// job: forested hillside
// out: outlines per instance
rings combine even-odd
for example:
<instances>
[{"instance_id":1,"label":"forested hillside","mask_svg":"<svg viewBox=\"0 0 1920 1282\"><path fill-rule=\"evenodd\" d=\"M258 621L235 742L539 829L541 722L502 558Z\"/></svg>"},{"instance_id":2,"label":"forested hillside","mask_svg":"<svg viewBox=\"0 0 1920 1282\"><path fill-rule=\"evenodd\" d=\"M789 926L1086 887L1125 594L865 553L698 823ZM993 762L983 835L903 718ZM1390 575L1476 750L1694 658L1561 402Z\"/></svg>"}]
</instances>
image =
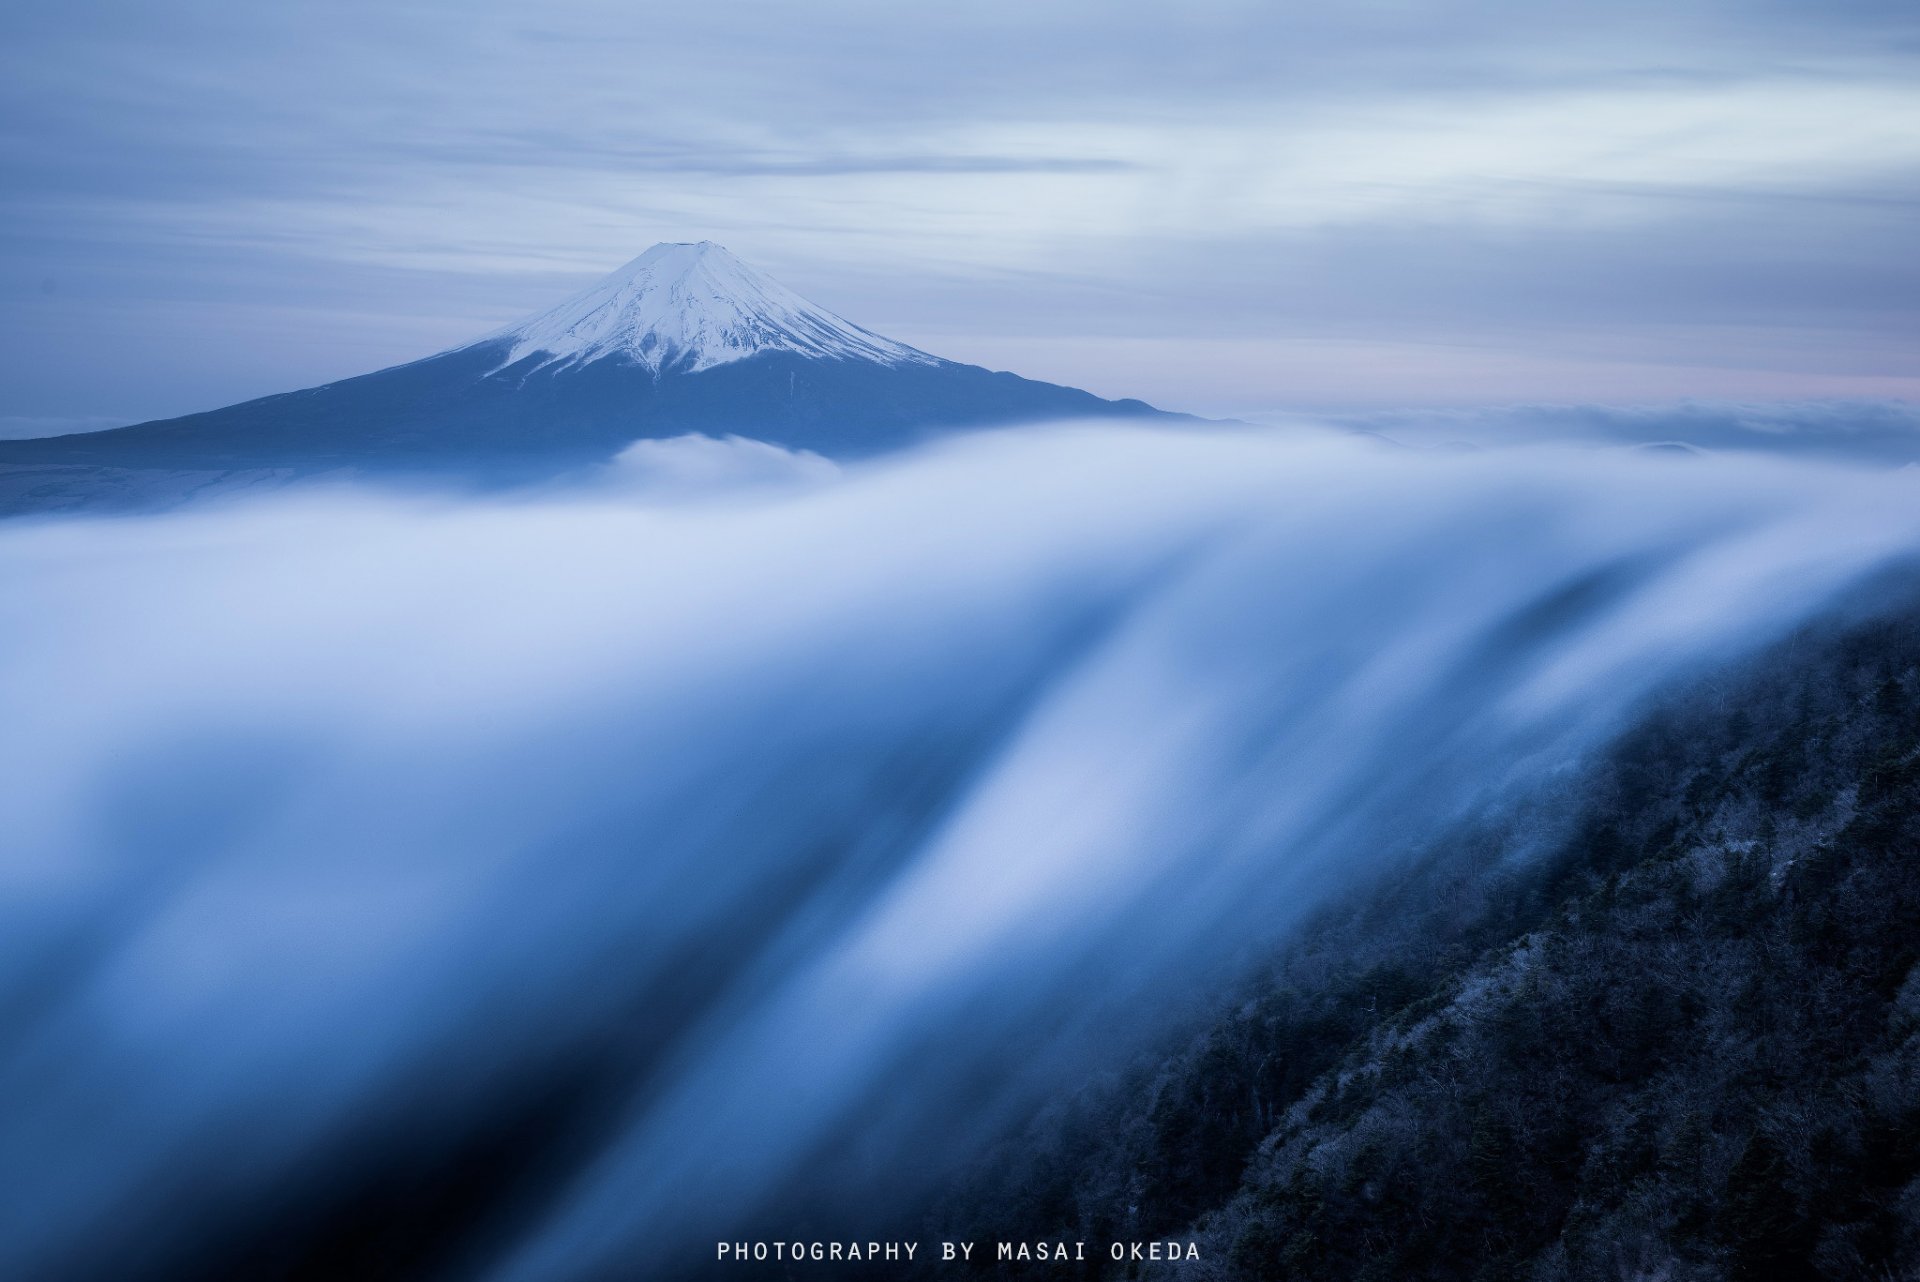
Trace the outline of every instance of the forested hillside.
<instances>
[{"instance_id":1,"label":"forested hillside","mask_svg":"<svg viewBox=\"0 0 1920 1282\"><path fill-rule=\"evenodd\" d=\"M1744 669L1672 691L1595 764L1413 856L1402 875L1329 913L1186 1041L1051 1107L983 1163L923 1223L928 1238L1106 1241L1197 1237L1204 1262L1159 1267L1184 1278L1750 1280L1920 1278L1920 610L1905 607L1795 637ZM1092 1248L1084 1265L1028 1265L1030 1276L1126 1275Z\"/></svg>"}]
</instances>

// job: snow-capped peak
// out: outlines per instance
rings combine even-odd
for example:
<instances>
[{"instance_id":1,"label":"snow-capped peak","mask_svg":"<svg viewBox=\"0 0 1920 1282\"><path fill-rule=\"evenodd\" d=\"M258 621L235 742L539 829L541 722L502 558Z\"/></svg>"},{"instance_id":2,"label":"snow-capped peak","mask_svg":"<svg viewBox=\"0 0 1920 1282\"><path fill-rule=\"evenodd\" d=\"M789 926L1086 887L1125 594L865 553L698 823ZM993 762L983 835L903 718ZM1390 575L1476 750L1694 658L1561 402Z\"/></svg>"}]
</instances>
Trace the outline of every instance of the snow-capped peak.
<instances>
[{"instance_id":1,"label":"snow-capped peak","mask_svg":"<svg viewBox=\"0 0 1920 1282\"><path fill-rule=\"evenodd\" d=\"M785 351L811 357L853 359L893 365L938 363L937 358L870 332L816 306L745 264L717 243L659 243L591 287L548 310L487 336L482 342L512 341L507 363L543 353L549 362L581 363L621 354L654 370L698 371L767 351Z\"/></svg>"}]
</instances>

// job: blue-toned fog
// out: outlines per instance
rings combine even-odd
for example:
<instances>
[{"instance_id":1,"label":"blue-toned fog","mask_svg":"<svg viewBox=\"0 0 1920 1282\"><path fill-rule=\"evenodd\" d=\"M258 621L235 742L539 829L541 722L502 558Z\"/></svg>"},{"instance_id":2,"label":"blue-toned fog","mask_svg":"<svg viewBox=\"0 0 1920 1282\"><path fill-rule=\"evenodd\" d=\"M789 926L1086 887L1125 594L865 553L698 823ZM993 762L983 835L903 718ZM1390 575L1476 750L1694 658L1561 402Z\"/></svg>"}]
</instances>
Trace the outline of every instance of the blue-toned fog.
<instances>
[{"instance_id":1,"label":"blue-toned fog","mask_svg":"<svg viewBox=\"0 0 1920 1282\"><path fill-rule=\"evenodd\" d=\"M854 470L744 442L648 443L591 486L481 504L333 489L142 519L13 521L0 532L0 1090L12 1107L0 1146L0 1275L117 1276L286 1211L363 1162L442 1143L553 1080L592 1082L585 1138L545 1157L540 1196L475 1240L478 1277L578 1279L607 1264L700 1261L719 1237L779 1238L792 1191L871 1223L1021 1106L1118 1056L1336 892L1381 869L1401 841L1572 767L1654 689L1773 639L1920 547L1920 476L1746 458L1532 450L1422 453L1340 438L1080 427L974 437Z\"/></svg>"}]
</instances>

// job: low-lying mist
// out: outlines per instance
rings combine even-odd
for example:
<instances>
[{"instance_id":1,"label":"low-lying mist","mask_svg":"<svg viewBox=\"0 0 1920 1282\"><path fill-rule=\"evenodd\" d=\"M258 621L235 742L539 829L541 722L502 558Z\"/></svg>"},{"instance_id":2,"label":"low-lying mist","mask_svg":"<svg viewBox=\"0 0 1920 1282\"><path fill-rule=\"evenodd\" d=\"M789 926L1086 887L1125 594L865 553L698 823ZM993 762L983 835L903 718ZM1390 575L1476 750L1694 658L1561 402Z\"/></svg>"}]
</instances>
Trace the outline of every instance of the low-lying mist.
<instances>
[{"instance_id":1,"label":"low-lying mist","mask_svg":"<svg viewBox=\"0 0 1920 1282\"><path fill-rule=\"evenodd\" d=\"M1077 426L975 437L852 469L741 442L648 446L588 486L484 503L331 490L150 518L14 521L0 531L0 1133L0 1275L127 1279L381 1220L375 1202L399 1207L420 1272L533 1281L698 1267L720 1238L783 1238L795 1190L849 1231L880 1222L1019 1110L1125 1051L1335 893L1383 870L1397 842L1580 761L1652 691L1772 640L1920 547L1920 479L1739 458L1541 450L1421 455L1359 441Z\"/></svg>"}]
</instances>

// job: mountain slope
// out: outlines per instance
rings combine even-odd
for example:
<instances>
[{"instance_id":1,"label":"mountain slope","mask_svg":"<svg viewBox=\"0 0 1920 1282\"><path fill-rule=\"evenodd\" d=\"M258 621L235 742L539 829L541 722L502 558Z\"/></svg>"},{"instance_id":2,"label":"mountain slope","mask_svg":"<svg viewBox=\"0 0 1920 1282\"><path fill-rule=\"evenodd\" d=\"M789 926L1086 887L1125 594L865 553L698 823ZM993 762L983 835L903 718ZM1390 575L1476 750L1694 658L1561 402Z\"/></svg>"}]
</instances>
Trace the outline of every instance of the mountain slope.
<instances>
[{"instance_id":1,"label":"mountain slope","mask_svg":"<svg viewBox=\"0 0 1920 1282\"><path fill-rule=\"evenodd\" d=\"M548 473L604 460L635 440L696 432L740 435L844 458L880 453L946 430L1072 417L1115 416L1179 419L1137 401L1107 401L1086 392L948 361L871 333L805 301L714 244L660 245L558 306L468 344L407 365L202 413L99 432L0 444L0 465L192 470L270 469L440 472L494 479Z\"/></svg>"},{"instance_id":2,"label":"mountain slope","mask_svg":"<svg viewBox=\"0 0 1920 1282\"><path fill-rule=\"evenodd\" d=\"M1920 617L1911 588L1894 587L1892 611L1842 631L1812 627L1747 671L1674 693L1583 778L1433 846L1426 862L1332 913L1181 1045L1036 1117L933 1211L926 1235L965 1240L1172 1238L1197 1240L1208 1270L1177 1275L1243 1279L1406 1279L1722 1282L1920 1278L1920 762ZM1041 1277L1045 1266L1002 1267L1003 1277ZM1096 1262L1084 1276L1120 1276Z\"/></svg>"}]
</instances>

